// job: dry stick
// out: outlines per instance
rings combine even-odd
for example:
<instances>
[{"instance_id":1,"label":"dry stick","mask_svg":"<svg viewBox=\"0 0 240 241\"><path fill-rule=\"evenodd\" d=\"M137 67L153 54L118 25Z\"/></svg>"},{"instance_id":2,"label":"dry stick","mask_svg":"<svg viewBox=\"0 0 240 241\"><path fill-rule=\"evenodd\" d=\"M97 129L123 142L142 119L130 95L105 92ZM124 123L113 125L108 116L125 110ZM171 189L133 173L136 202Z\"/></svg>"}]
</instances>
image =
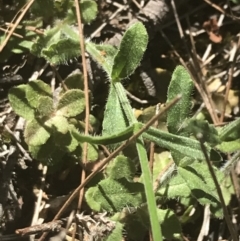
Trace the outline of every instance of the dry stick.
<instances>
[{"instance_id":1,"label":"dry stick","mask_svg":"<svg viewBox=\"0 0 240 241\"><path fill-rule=\"evenodd\" d=\"M232 18L236 20L239 20L240 18L227 13L226 12L226 11L214 3L209 0L202 0L204 1L208 4L214 8L218 11L227 16L228 17Z\"/></svg>"},{"instance_id":2,"label":"dry stick","mask_svg":"<svg viewBox=\"0 0 240 241\"><path fill-rule=\"evenodd\" d=\"M81 18L79 1L75 0L76 14L77 14L78 26L80 42L80 47L82 58L83 73L84 79L84 92L86 108L85 109L85 135L88 135L89 125L89 103L88 84L87 65L85 54L84 34L83 29ZM84 165L85 163L86 165L87 161L88 143L86 142L84 143L83 152L83 159L82 161ZM77 206L78 212L81 208L84 193L84 189L81 189L79 195L78 208ZM84 168L82 169L81 178L81 183L83 183L86 177L86 172Z\"/></svg>"},{"instance_id":3,"label":"dry stick","mask_svg":"<svg viewBox=\"0 0 240 241\"><path fill-rule=\"evenodd\" d=\"M14 24L14 25L9 32L7 36L4 40L0 47L0 52L1 52L7 43L14 31L26 13L27 11L33 3L34 1L35 0L30 0L25 6L24 10L22 12Z\"/></svg>"},{"instance_id":4,"label":"dry stick","mask_svg":"<svg viewBox=\"0 0 240 241\"><path fill-rule=\"evenodd\" d=\"M236 231L233 226L231 222L231 220L225 203L221 189L217 179L213 168L205 147L203 141L203 135L200 133L198 133L197 136L196 136L199 141L201 148L206 160L210 173L215 185L221 205L223 210L224 216L226 222L230 233L232 237L233 241L238 241L238 239Z\"/></svg>"},{"instance_id":5,"label":"dry stick","mask_svg":"<svg viewBox=\"0 0 240 241\"><path fill-rule=\"evenodd\" d=\"M146 123L146 125L141 128L137 133L132 136L120 146L112 153L99 165L97 169L88 176L87 177L84 182L79 185L74 191L62 207L55 216L53 220L53 221L59 219L63 212L71 203L77 195L80 190L84 187L85 187L88 182L108 163L111 159L115 157L132 142L134 141L154 123L158 119L169 109L181 99L181 95L179 95L176 97L170 102L156 115L150 120ZM44 239L47 235L47 233L44 233L40 238L38 241L43 241Z\"/></svg>"},{"instance_id":6,"label":"dry stick","mask_svg":"<svg viewBox=\"0 0 240 241\"><path fill-rule=\"evenodd\" d=\"M21 39L25 38L21 35L16 33L12 33L12 35ZM5 33L9 33L9 30L5 29L0 27L0 31L3 31Z\"/></svg>"},{"instance_id":7,"label":"dry stick","mask_svg":"<svg viewBox=\"0 0 240 241\"><path fill-rule=\"evenodd\" d=\"M222 113L221 111L220 123L223 122L225 114L227 102L228 102L228 98L230 89L232 85L233 76L235 63L236 63L236 54L240 45L240 38L238 38L238 44L234 43L234 45L231 52L229 61L231 64L230 66L228 79L227 86L224 98L224 103Z\"/></svg>"},{"instance_id":8,"label":"dry stick","mask_svg":"<svg viewBox=\"0 0 240 241\"><path fill-rule=\"evenodd\" d=\"M200 85L199 85L201 93L200 91L200 93L209 112L213 121L214 125L218 123L218 118L217 114L215 110L216 109L214 103L213 103L211 95L206 85L206 82L202 80L203 73L200 77L198 73L202 73L201 70L200 64L199 64L197 56L197 52L195 46L192 34L188 17L186 17L187 23L189 27L189 33L190 41L192 46L193 52L193 60L194 66L197 70L196 76L198 80L198 83L202 84ZM207 102L209 105L206 104Z\"/></svg>"}]
</instances>

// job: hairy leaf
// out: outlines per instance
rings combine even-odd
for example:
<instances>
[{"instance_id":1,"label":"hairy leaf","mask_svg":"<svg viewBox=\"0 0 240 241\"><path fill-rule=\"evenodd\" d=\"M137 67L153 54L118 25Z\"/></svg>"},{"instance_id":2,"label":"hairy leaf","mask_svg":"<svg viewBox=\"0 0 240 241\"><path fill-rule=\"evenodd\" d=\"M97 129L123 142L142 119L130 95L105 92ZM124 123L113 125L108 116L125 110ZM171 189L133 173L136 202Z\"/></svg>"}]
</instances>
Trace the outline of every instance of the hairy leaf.
<instances>
[{"instance_id":1,"label":"hairy leaf","mask_svg":"<svg viewBox=\"0 0 240 241\"><path fill-rule=\"evenodd\" d=\"M190 196L191 194L191 190L188 186L186 182L182 177L181 175L177 175L170 179L169 184L161 186L161 188L156 192L160 195L170 199L181 198L191 197Z\"/></svg>"},{"instance_id":2,"label":"hairy leaf","mask_svg":"<svg viewBox=\"0 0 240 241\"><path fill-rule=\"evenodd\" d=\"M196 162L190 166L180 167L178 167L178 172L181 176L186 182L186 183L191 190L191 194L196 198L199 203L203 205L210 204L216 209L218 209L218 211L214 214L219 217L220 217L224 216L221 209L221 205L217 195L216 188L206 164ZM217 176L220 182L222 178L222 174L215 169L215 173Z\"/></svg>"},{"instance_id":3,"label":"hairy leaf","mask_svg":"<svg viewBox=\"0 0 240 241\"><path fill-rule=\"evenodd\" d=\"M54 110L53 105L53 99L49 97L45 96L39 98L39 102L37 108L37 113L39 117L48 117L52 114Z\"/></svg>"},{"instance_id":4,"label":"hairy leaf","mask_svg":"<svg viewBox=\"0 0 240 241\"><path fill-rule=\"evenodd\" d=\"M32 46L31 52L35 55L39 56L39 57L43 56L41 54L43 49L46 48L48 48L51 44L56 42L60 39L61 35L61 33L59 27L60 26L55 26L55 27L45 31L44 34L44 35L39 36Z\"/></svg>"},{"instance_id":5,"label":"hairy leaf","mask_svg":"<svg viewBox=\"0 0 240 241\"><path fill-rule=\"evenodd\" d=\"M45 126L37 120L36 121L35 119L28 122L25 128L24 133L25 140L28 145L35 146L39 146L45 144L48 139L49 139L50 135L49 129L48 131Z\"/></svg>"},{"instance_id":6,"label":"hairy leaf","mask_svg":"<svg viewBox=\"0 0 240 241\"><path fill-rule=\"evenodd\" d=\"M99 183L97 187L92 187L87 191L85 196L88 204L93 210L97 211L104 210L110 212L116 212L122 210L126 205L137 206L145 202L144 186L140 183L129 182L124 178L116 180L108 178ZM96 199L97 201L98 204L96 204Z\"/></svg>"},{"instance_id":7,"label":"hairy leaf","mask_svg":"<svg viewBox=\"0 0 240 241\"><path fill-rule=\"evenodd\" d=\"M191 106L191 96L193 88L193 82L189 74L185 68L181 66L178 66L174 71L172 77L168 90L168 97L167 102L169 102L175 98L179 94L183 97L175 105L168 110L167 117L167 123L169 132L176 134L188 136L182 131L181 132L181 127L183 123L189 116L189 114Z\"/></svg>"},{"instance_id":8,"label":"hairy leaf","mask_svg":"<svg viewBox=\"0 0 240 241\"><path fill-rule=\"evenodd\" d=\"M126 78L131 75L140 63L140 62L147 47L148 39L148 35L144 26L142 23L138 22L138 23L133 24L125 33L123 37L118 51L114 59L114 63L112 68L111 77L112 81L118 81L122 79Z\"/></svg>"},{"instance_id":9,"label":"hairy leaf","mask_svg":"<svg viewBox=\"0 0 240 241\"><path fill-rule=\"evenodd\" d=\"M65 39L61 39L55 43L52 43L48 48L44 48L41 53L41 56L45 58L48 62L54 65L56 65L66 63L71 59L75 58L80 56L81 54L80 48L79 41L68 38L63 38Z\"/></svg>"},{"instance_id":10,"label":"hairy leaf","mask_svg":"<svg viewBox=\"0 0 240 241\"><path fill-rule=\"evenodd\" d=\"M52 98L52 96L51 89L49 85L40 80L33 80L28 83L26 90L26 98L27 98L30 105L35 108L39 105L39 101L40 97L47 97Z\"/></svg>"},{"instance_id":11,"label":"hairy leaf","mask_svg":"<svg viewBox=\"0 0 240 241\"><path fill-rule=\"evenodd\" d=\"M11 106L15 112L17 114L27 120L32 120L34 117L34 110L32 106L29 103L26 97L26 85L19 85L19 86L11 88L8 94L8 98L10 102Z\"/></svg>"},{"instance_id":12,"label":"hairy leaf","mask_svg":"<svg viewBox=\"0 0 240 241\"><path fill-rule=\"evenodd\" d=\"M60 161L65 153L65 151L61 149L54 145L54 139L50 137L44 145L36 146L29 146L29 150L31 153L32 157L40 161L45 165L51 166L58 165Z\"/></svg>"},{"instance_id":13,"label":"hairy leaf","mask_svg":"<svg viewBox=\"0 0 240 241\"><path fill-rule=\"evenodd\" d=\"M69 75L68 75L64 81L64 82L68 89L79 89L83 90L84 89L83 78L83 77L79 70L78 69L74 71Z\"/></svg>"},{"instance_id":14,"label":"hairy leaf","mask_svg":"<svg viewBox=\"0 0 240 241\"><path fill-rule=\"evenodd\" d=\"M236 140L225 142L221 142L221 144L217 145L216 148L222 152L225 153L232 153L236 151L240 150L240 139L236 139Z\"/></svg>"},{"instance_id":15,"label":"hairy leaf","mask_svg":"<svg viewBox=\"0 0 240 241\"><path fill-rule=\"evenodd\" d=\"M205 157L202 152L199 142L193 139L176 135L169 133L161 131L155 128L149 128L143 135L143 137L150 141L152 141L161 147L168 149L168 150L176 152L185 156L186 156L190 157L194 159L205 160ZM210 151L208 147L206 147L209 155Z\"/></svg>"},{"instance_id":16,"label":"hairy leaf","mask_svg":"<svg viewBox=\"0 0 240 241\"><path fill-rule=\"evenodd\" d=\"M113 161L111 161L107 167L106 172L109 178L114 179L118 179L125 178L130 181L133 180L133 177L136 171L136 169L133 161L132 161L128 158L122 155L118 155Z\"/></svg>"},{"instance_id":17,"label":"hairy leaf","mask_svg":"<svg viewBox=\"0 0 240 241\"><path fill-rule=\"evenodd\" d=\"M188 122L187 126L185 129L189 131L190 133L194 134L194 136L202 138L202 139L204 142L208 142L211 146L214 146L220 143L220 141L217 130L216 129L213 125L209 125L208 121L204 120L190 119Z\"/></svg>"},{"instance_id":18,"label":"hairy leaf","mask_svg":"<svg viewBox=\"0 0 240 241\"><path fill-rule=\"evenodd\" d=\"M85 108L85 105L84 92L80 90L73 89L68 91L62 95L59 101L57 108L57 115L62 115L66 117L73 117L81 113L82 113Z\"/></svg>"},{"instance_id":19,"label":"hairy leaf","mask_svg":"<svg viewBox=\"0 0 240 241\"><path fill-rule=\"evenodd\" d=\"M118 222L117 222L115 227L114 229L106 239L105 237L105 241L122 241L122 233L124 226L122 223Z\"/></svg>"},{"instance_id":20,"label":"hairy leaf","mask_svg":"<svg viewBox=\"0 0 240 241\"><path fill-rule=\"evenodd\" d=\"M84 0L80 2L81 6L81 13L84 23L88 24L94 20L96 18L98 10L97 7L97 3L95 1L91 0Z\"/></svg>"},{"instance_id":21,"label":"hairy leaf","mask_svg":"<svg viewBox=\"0 0 240 241\"><path fill-rule=\"evenodd\" d=\"M118 96L114 86L111 82L110 87L110 91L106 105L104 114L103 127L102 136L115 134L125 130L128 125L128 123L125 115L122 108L121 103L118 98ZM117 145L112 145L113 148Z\"/></svg>"},{"instance_id":22,"label":"hairy leaf","mask_svg":"<svg viewBox=\"0 0 240 241\"><path fill-rule=\"evenodd\" d=\"M56 130L57 131L63 134L66 134L67 133L69 129L69 125L67 119L65 117L61 116L55 116L53 117L47 121L46 120L45 125L51 128L53 127L51 126L54 126Z\"/></svg>"},{"instance_id":23,"label":"hairy leaf","mask_svg":"<svg viewBox=\"0 0 240 241\"><path fill-rule=\"evenodd\" d=\"M86 44L86 50L90 55L93 59L95 61L105 70L109 77L110 75L111 77L111 72L114 60L114 58L115 54L116 56L117 50L114 46L105 44L103 45L99 44L95 44L89 41L87 41Z\"/></svg>"},{"instance_id":24,"label":"hairy leaf","mask_svg":"<svg viewBox=\"0 0 240 241\"><path fill-rule=\"evenodd\" d=\"M161 209L157 209L157 214L161 225L164 238L168 240L179 239L181 240L181 237L182 229L178 218L172 210L168 209L165 210Z\"/></svg>"},{"instance_id":25,"label":"hairy leaf","mask_svg":"<svg viewBox=\"0 0 240 241\"><path fill-rule=\"evenodd\" d=\"M219 136L221 140L222 141L226 142L231 141L233 141L240 138L240 118L239 118L236 120L231 122L225 126L223 127L219 130Z\"/></svg>"}]
</instances>

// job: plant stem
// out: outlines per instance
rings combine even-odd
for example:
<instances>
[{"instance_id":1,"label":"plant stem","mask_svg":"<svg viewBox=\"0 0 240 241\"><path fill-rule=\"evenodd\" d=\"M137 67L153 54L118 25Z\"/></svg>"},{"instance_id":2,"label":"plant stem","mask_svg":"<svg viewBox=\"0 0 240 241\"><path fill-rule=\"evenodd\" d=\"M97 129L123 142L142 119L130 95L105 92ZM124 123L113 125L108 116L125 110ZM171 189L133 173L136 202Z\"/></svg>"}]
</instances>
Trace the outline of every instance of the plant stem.
<instances>
[{"instance_id":1,"label":"plant stem","mask_svg":"<svg viewBox=\"0 0 240 241\"><path fill-rule=\"evenodd\" d=\"M231 222L229 214L224 200L220 186L217 179L213 168L211 162L207 153L206 148L204 144L202 138L203 140L201 133L197 138L199 141L208 166L209 170L215 185L220 201L221 205L223 209L224 217L228 227L230 233L232 237L233 241L238 241L238 237L237 236L236 231L233 226Z\"/></svg>"}]
</instances>

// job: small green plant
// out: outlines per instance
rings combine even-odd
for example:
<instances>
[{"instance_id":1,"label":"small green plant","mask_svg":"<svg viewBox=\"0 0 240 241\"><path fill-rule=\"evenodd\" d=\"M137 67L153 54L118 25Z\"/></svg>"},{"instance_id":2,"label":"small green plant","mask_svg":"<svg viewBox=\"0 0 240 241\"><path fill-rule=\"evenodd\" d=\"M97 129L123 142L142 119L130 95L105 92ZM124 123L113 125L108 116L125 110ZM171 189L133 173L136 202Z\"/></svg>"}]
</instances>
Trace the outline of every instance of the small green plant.
<instances>
[{"instance_id":1,"label":"small green plant","mask_svg":"<svg viewBox=\"0 0 240 241\"><path fill-rule=\"evenodd\" d=\"M167 112L167 120L168 132L151 127L146 129L134 143L137 151L142 173L139 181L135 181L135 162L122 154L118 155L106 169L105 178L96 185L89 188L85 195L87 202L91 209L97 212L104 211L111 213L116 221L125 224L125 229L131 239L140 240L148 229L152 228L153 240L174 239L181 239L181 219L183 223L190 219L187 215L196 204L210 205L212 214L219 218L223 217L221 205L215 186L207 166L201 144L195 137L201 136L206 153L212 162L219 158L218 151L229 152L239 150L239 133L235 130L240 128L240 124L238 120L225 127L217 129L205 121L190 118L191 98L193 83L189 74L182 66L178 66L173 73L171 82L168 91L168 103L181 94L181 99ZM108 45L95 44L90 41L85 42L87 52L103 69L107 74L109 81L109 93L104 115L102 136L86 136L80 133L78 126L71 120L83 112L85 105L83 92L75 87L64 90L56 97L48 85L39 80L12 88L9 93L9 99L13 109L19 115L26 119L26 126L24 132L24 137L30 151L35 158L46 163L50 159L53 163L66 153L73 154L84 142L88 142L93 150L96 144L108 145L114 150L124 141L136 134L145 125L138 122L134 115L123 86L120 81L129 77L139 64L147 47L148 35L142 23L135 23L125 33L118 48ZM67 62L71 58L80 55L78 36L74 29L68 25L68 21L63 21L50 29L33 44L32 52L44 58L52 64ZM154 192L153 187L153 178L149 169L147 151L144 144L144 138L170 151L174 161ZM163 209L156 207L163 205L166 199L178 199L189 208L180 220L176 216L170 209ZM123 225L119 225L114 234L105 240L111 240L117 236L120 241ZM214 168L219 184L222 184L225 177L219 169ZM226 201L229 201L230 193L222 187ZM155 163L153 173L160 173L159 166ZM83 1L91 3L89 8L94 9L92 1ZM125 211L133 209L133 213ZM134 228L141 231L136 233ZM234 141L234 148L230 148Z\"/></svg>"}]
</instances>

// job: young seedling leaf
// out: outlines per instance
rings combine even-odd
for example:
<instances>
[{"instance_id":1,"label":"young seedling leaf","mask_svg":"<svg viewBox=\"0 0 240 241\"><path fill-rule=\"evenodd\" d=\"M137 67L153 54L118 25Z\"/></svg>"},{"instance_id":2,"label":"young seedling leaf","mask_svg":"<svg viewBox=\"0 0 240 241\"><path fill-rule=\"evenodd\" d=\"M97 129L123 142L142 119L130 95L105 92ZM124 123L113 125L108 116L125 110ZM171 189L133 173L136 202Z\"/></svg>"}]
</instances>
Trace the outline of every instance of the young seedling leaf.
<instances>
[{"instance_id":1,"label":"young seedling leaf","mask_svg":"<svg viewBox=\"0 0 240 241\"><path fill-rule=\"evenodd\" d=\"M79 41L68 38L63 38L65 39L61 39L55 43L52 43L48 48L44 48L41 52L41 57L45 58L47 61L53 65L56 65L65 63L71 59L75 58L80 56L81 54L80 48Z\"/></svg>"},{"instance_id":2,"label":"young seedling leaf","mask_svg":"<svg viewBox=\"0 0 240 241\"><path fill-rule=\"evenodd\" d=\"M27 120L32 120L34 117L34 110L32 106L29 103L26 97L26 85L19 85L19 86L11 88L8 94L8 98L10 102L11 106L15 112L17 114Z\"/></svg>"},{"instance_id":3,"label":"young seedling leaf","mask_svg":"<svg viewBox=\"0 0 240 241\"><path fill-rule=\"evenodd\" d=\"M55 127L55 131L60 132L60 133L65 134L67 133L69 129L69 125L67 119L63 116L55 116L53 117L47 121L46 120L45 125L51 128L54 126Z\"/></svg>"},{"instance_id":4,"label":"young seedling leaf","mask_svg":"<svg viewBox=\"0 0 240 241\"><path fill-rule=\"evenodd\" d=\"M118 155L114 160L110 162L108 166L107 165L106 173L109 178L117 180L118 179L125 178L130 181L134 180L133 179L133 177L136 171L135 163L128 158L122 155Z\"/></svg>"},{"instance_id":5,"label":"young seedling leaf","mask_svg":"<svg viewBox=\"0 0 240 241\"><path fill-rule=\"evenodd\" d=\"M124 130L125 130L128 125L127 119L123 110L116 91L114 86L111 82L110 87L110 91L106 105L104 114L103 127L103 132L102 130L103 136L105 136L115 134L116 134Z\"/></svg>"},{"instance_id":6,"label":"young seedling leaf","mask_svg":"<svg viewBox=\"0 0 240 241\"><path fill-rule=\"evenodd\" d=\"M190 197L191 193L191 189L188 186L186 182L182 177L181 175L177 175L170 179L169 184L161 186L159 190L156 192L161 196L163 196L169 199L184 198Z\"/></svg>"},{"instance_id":7,"label":"young seedling leaf","mask_svg":"<svg viewBox=\"0 0 240 241\"><path fill-rule=\"evenodd\" d=\"M181 240L182 238L182 234L181 236L182 230L181 225L178 218L172 210L168 209L165 210L161 209L157 209L157 213L162 229L163 237L168 240L173 240L177 239Z\"/></svg>"},{"instance_id":8,"label":"young seedling leaf","mask_svg":"<svg viewBox=\"0 0 240 241\"><path fill-rule=\"evenodd\" d=\"M218 132L214 126L213 125L209 125L208 121L204 120L192 119L190 119L187 124L187 128L186 126L185 130L192 134L196 137L201 137L204 142L208 142L210 145L211 146L215 146L220 143L220 138L219 140Z\"/></svg>"},{"instance_id":9,"label":"young seedling leaf","mask_svg":"<svg viewBox=\"0 0 240 241\"><path fill-rule=\"evenodd\" d=\"M189 117L189 114L191 106L191 96L193 88L193 82L190 75L185 68L181 66L177 66L177 67L174 71L172 77L168 90L168 97L167 102L169 102L175 98L179 93L182 97L179 102L174 105L173 107L168 110L167 117L167 123L169 132L180 135L188 136L187 134L182 131L181 130L181 125L182 127L184 121Z\"/></svg>"},{"instance_id":10,"label":"young seedling leaf","mask_svg":"<svg viewBox=\"0 0 240 241\"><path fill-rule=\"evenodd\" d=\"M53 43L58 42L61 36L61 32L59 26L57 26L55 27L45 31L44 34L44 35L39 36L37 40L36 40L32 46L31 52L35 55L41 57L42 55L42 50L46 48L47 49Z\"/></svg>"},{"instance_id":11,"label":"young seedling leaf","mask_svg":"<svg viewBox=\"0 0 240 241\"><path fill-rule=\"evenodd\" d=\"M62 115L66 117L72 117L76 116L81 113L82 113L85 108L85 105L84 92L80 90L72 89L73 90L69 90L62 95L59 101L57 108L57 115Z\"/></svg>"},{"instance_id":12,"label":"young seedling leaf","mask_svg":"<svg viewBox=\"0 0 240 241\"><path fill-rule=\"evenodd\" d=\"M96 18L98 10L97 7L97 3L95 1L89 0L84 0L80 2L81 6L81 15L83 19L84 23L88 24L90 23Z\"/></svg>"},{"instance_id":13,"label":"young seedling leaf","mask_svg":"<svg viewBox=\"0 0 240 241\"><path fill-rule=\"evenodd\" d=\"M240 138L240 118L239 118L236 120L231 122L225 126L223 127L219 130L219 136L221 140L222 141L226 142L231 141L233 141Z\"/></svg>"},{"instance_id":14,"label":"young seedling leaf","mask_svg":"<svg viewBox=\"0 0 240 241\"><path fill-rule=\"evenodd\" d=\"M124 226L122 223L118 222L117 222L115 227L114 230L113 229L107 238L105 238L105 241L122 241L122 234Z\"/></svg>"},{"instance_id":15,"label":"young seedling leaf","mask_svg":"<svg viewBox=\"0 0 240 241\"><path fill-rule=\"evenodd\" d=\"M40 97L47 97L52 98L52 96L51 89L49 85L40 80L33 80L28 83L26 90L26 97L29 103L33 108L37 108L38 104L39 106L39 101Z\"/></svg>"},{"instance_id":16,"label":"young seedling leaf","mask_svg":"<svg viewBox=\"0 0 240 241\"><path fill-rule=\"evenodd\" d=\"M114 63L112 68L111 77L112 81L118 81L122 79L126 78L131 75L140 63L140 62L147 47L148 39L148 35L144 26L142 23L138 22L138 23L133 24L125 33L123 37L118 51L114 59Z\"/></svg>"},{"instance_id":17,"label":"young seedling leaf","mask_svg":"<svg viewBox=\"0 0 240 241\"><path fill-rule=\"evenodd\" d=\"M47 96L43 96L39 98L39 102L37 108L36 106L37 112L38 117L42 118L43 117L48 117L52 114L54 110L53 105L53 99Z\"/></svg>"},{"instance_id":18,"label":"young seedling leaf","mask_svg":"<svg viewBox=\"0 0 240 241\"><path fill-rule=\"evenodd\" d=\"M88 204L93 210L97 211L104 210L108 212L116 212L122 210L127 205L138 206L147 200L145 198L144 188L143 184L139 183L129 182L124 178L116 180L108 178L103 180L99 183L97 187L89 188L85 195L86 200ZM97 201L98 204L96 204L96 199Z\"/></svg>"},{"instance_id":19,"label":"young seedling leaf","mask_svg":"<svg viewBox=\"0 0 240 241\"><path fill-rule=\"evenodd\" d=\"M50 166L59 166L59 163L66 152L65 151L65 150L60 149L55 146L52 138L49 138L46 143L45 145L35 146L29 146L29 150L31 153L32 157L40 161L45 165Z\"/></svg>"},{"instance_id":20,"label":"young seedling leaf","mask_svg":"<svg viewBox=\"0 0 240 241\"><path fill-rule=\"evenodd\" d=\"M103 45L99 44L95 44L89 41L87 41L86 44L86 50L90 55L93 59L95 61L105 70L109 77L110 75L111 77L111 72L114 60L114 58L115 54L116 56L117 50L114 46L105 44Z\"/></svg>"},{"instance_id":21,"label":"young seedling leaf","mask_svg":"<svg viewBox=\"0 0 240 241\"><path fill-rule=\"evenodd\" d=\"M25 128L24 133L25 140L27 144L33 146L37 146L44 145L49 138L50 137L50 133L43 124L38 121L34 119L28 122Z\"/></svg>"},{"instance_id":22,"label":"young seedling leaf","mask_svg":"<svg viewBox=\"0 0 240 241\"><path fill-rule=\"evenodd\" d=\"M190 166L178 167L178 172L181 176L186 182L186 183L191 190L191 194L196 198L199 203L203 205L210 204L215 208L217 208L220 210L214 214L219 216L217 217L222 217L223 213L221 212L223 211L218 208L222 206L221 205L217 195L216 188L206 164L196 162ZM217 175L217 176L221 181L221 174L220 172L216 172L218 170L214 170Z\"/></svg>"},{"instance_id":23,"label":"young seedling leaf","mask_svg":"<svg viewBox=\"0 0 240 241\"><path fill-rule=\"evenodd\" d=\"M236 140L225 142L221 142L221 144L220 144L215 147L222 152L225 153L232 153L240 150L240 139L236 139Z\"/></svg>"},{"instance_id":24,"label":"young seedling leaf","mask_svg":"<svg viewBox=\"0 0 240 241\"><path fill-rule=\"evenodd\" d=\"M146 132L147 133L143 133L143 137L150 141L152 141L156 144L171 151L176 152L182 155L190 157L194 159L205 160L205 157L202 152L199 142L193 139L181 136L176 135L158 130L158 129L150 127ZM210 149L206 146L208 154L210 154Z\"/></svg>"},{"instance_id":25,"label":"young seedling leaf","mask_svg":"<svg viewBox=\"0 0 240 241\"><path fill-rule=\"evenodd\" d=\"M64 81L64 82L68 89L79 89L83 90L84 89L83 78L82 74L80 73L79 69L78 69L74 71L69 75L67 77Z\"/></svg>"}]
</instances>

